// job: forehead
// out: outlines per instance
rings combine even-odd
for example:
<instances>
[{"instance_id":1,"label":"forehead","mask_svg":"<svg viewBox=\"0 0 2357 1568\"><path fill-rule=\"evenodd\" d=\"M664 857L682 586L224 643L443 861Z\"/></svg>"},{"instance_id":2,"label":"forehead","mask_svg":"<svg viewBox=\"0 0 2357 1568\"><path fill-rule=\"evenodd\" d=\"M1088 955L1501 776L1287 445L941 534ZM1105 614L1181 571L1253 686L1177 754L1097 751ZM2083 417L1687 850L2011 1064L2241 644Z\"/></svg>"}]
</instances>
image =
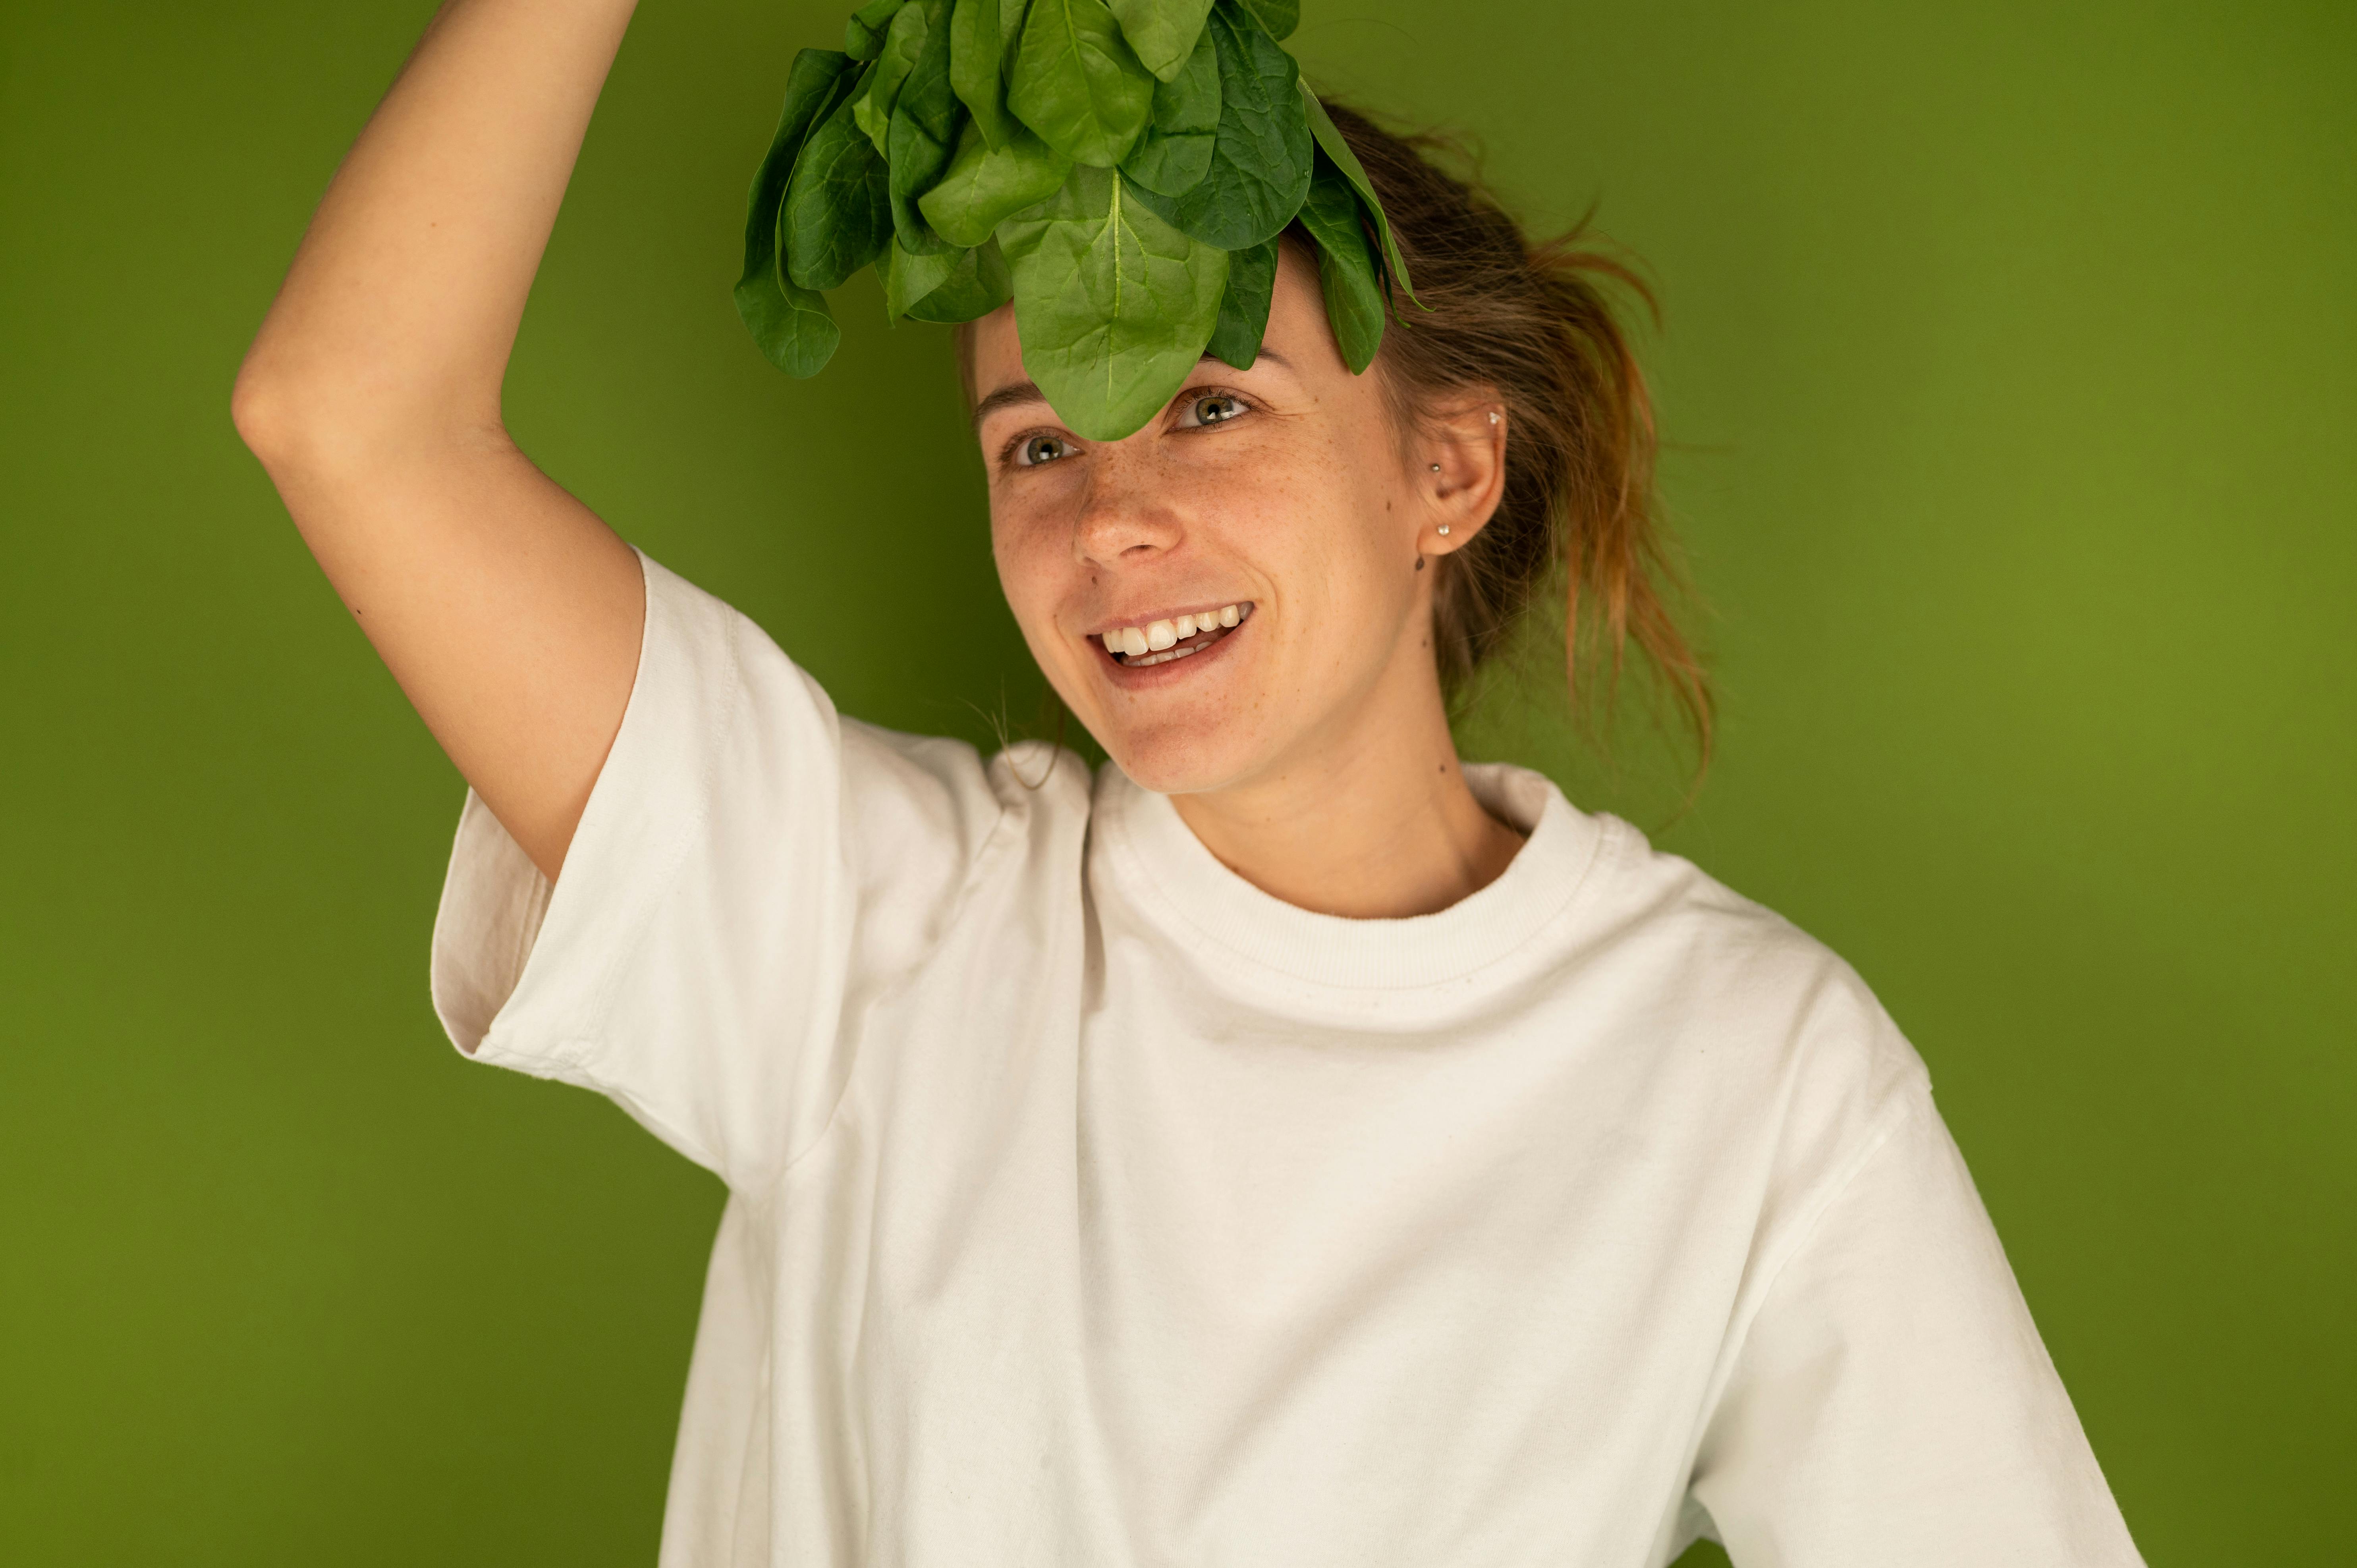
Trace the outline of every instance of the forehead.
<instances>
[{"instance_id":1,"label":"forehead","mask_svg":"<svg viewBox=\"0 0 2357 1568\"><path fill-rule=\"evenodd\" d=\"M991 392L1026 381L1014 306L1010 304L956 329L959 367L969 410ZM1324 332L1323 298L1314 255L1289 231L1280 239L1280 261L1266 337L1292 347L1295 337L1305 326Z\"/></svg>"}]
</instances>

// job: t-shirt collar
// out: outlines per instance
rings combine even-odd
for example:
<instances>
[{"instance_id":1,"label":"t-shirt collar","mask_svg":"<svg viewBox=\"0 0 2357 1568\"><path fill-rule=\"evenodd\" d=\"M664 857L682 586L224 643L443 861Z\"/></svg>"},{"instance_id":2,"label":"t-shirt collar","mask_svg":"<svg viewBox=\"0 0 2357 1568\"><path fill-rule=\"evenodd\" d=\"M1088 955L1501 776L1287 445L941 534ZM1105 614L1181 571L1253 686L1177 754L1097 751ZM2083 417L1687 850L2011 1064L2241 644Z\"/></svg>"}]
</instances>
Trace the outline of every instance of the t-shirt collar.
<instances>
[{"instance_id":1,"label":"t-shirt collar","mask_svg":"<svg viewBox=\"0 0 2357 1568\"><path fill-rule=\"evenodd\" d=\"M1486 809L1529 835L1503 875L1488 886L1437 913L1401 918L1352 918L1311 912L1266 894L1222 865L1195 836L1167 796L1145 790L1109 763L1099 775L1093 815L1108 872L1137 909L1184 943L1209 957L1324 985L1373 992L1430 986L1461 979L1515 952L1570 908L1607 835L1603 820L1579 812L1544 775L1506 764L1467 764L1466 780Z\"/></svg>"}]
</instances>

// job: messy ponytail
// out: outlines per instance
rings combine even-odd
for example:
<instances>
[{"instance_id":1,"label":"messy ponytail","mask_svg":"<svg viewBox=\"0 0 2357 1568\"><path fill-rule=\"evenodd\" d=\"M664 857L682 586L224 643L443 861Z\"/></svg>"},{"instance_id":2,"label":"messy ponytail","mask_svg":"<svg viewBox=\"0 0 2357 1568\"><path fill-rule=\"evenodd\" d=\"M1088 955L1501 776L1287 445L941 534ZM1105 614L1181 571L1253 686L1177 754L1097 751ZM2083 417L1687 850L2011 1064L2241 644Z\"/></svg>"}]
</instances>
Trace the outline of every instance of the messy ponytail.
<instances>
[{"instance_id":1,"label":"messy ponytail","mask_svg":"<svg viewBox=\"0 0 2357 1568\"><path fill-rule=\"evenodd\" d=\"M1387 214L1422 309L1400 297L1376 361L1405 431L1433 405L1470 390L1499 398L1508 413L1503 498L1490 521L1466 546L1437 562L1434 640L1445 687L1459 695L1476 669L1503 650L1520 621L1562 570L1566 666L1575 703L1610 705L1628 646L1633 642L1707 765L1714 708L1707 676L1671 607L1683 585L1653 492L1654 419L1645 381L1606 290L1617 285L1652 307L1652 294L1629 266L1595 248L1582 229L1534 244L1491 195L1440 166L1455 150L1438 136L1394 134L1329 99L1329 113L1365 168Z\"/></svg>"}]
</instances>

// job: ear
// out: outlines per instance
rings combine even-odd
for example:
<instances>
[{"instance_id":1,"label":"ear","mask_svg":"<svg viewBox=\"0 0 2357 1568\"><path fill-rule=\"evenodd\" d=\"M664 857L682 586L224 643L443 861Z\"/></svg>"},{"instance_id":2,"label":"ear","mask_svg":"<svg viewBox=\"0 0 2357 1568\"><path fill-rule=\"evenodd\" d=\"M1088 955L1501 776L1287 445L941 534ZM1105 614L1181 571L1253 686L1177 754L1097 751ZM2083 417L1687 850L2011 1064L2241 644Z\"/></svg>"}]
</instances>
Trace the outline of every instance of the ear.
<instances>
[{"instance_id":1,"label":"ear","mask_svg":"<svg viewBox=\"0 0 2357 1568\"><path fill-rule=\"evenodd\" d=\"M1424 497L1426 516L1417 546L1425 555L1446 555L1468 543L1488 523L1503 497L1508 417L1502 400L1484 388L1422 411L1422 433L1414 446L1417 468L1413 477Z\"/></svg>"}]
</instances>

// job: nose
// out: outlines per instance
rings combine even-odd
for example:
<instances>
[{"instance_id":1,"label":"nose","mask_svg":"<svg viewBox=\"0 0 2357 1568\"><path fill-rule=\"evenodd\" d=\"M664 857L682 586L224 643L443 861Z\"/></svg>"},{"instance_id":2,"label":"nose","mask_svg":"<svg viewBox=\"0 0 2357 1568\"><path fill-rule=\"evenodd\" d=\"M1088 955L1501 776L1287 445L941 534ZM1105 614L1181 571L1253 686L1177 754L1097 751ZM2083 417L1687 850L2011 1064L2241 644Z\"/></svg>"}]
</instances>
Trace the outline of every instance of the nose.
<instances>
[{"instance_id":1,"label":"nose","mask_svg":"<svg viewBox=\"0 0 2357 1568\"><path fill-rule=\"evenodd\" d=\"M1135 564L1176 546L1184 530L1165 489L1154 482L1151 463L1141 454L1125 453L1110 444L1101 448L1082 494L1073 536L1074 557L1082 564L1095 565Z\"/></svg>"}]
</instances>

